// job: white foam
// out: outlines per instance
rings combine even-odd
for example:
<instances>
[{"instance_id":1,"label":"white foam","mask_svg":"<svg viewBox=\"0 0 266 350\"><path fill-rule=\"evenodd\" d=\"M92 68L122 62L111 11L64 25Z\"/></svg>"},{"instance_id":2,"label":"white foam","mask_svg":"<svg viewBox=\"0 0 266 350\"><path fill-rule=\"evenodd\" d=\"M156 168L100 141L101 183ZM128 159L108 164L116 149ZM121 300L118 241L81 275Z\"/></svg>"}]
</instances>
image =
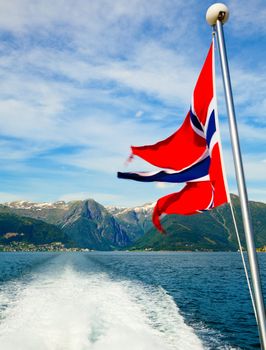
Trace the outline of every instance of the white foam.
<instances>
[{"instance_id":1,"label":"white foam","mask_svg":"<svg viewBox=\"0 0 266 350\"><path fill-rule=\"evenodd\" d=\"M172 349L189 350L196 350L203 349L202 343L190 327L186 325L173 300L162 288L151 287L130 281L119 281L111 280L106 274L80 273L72 266L68 264L57 268L52 264L49 269L40 273L26 286L17 286L18 291L14 301L6 296L6 300L9 306L5 312L5 316L0 325L0 340L1 348L7 350L107 350L123 350L168 350Z\"/></svg>"}]
</instances>

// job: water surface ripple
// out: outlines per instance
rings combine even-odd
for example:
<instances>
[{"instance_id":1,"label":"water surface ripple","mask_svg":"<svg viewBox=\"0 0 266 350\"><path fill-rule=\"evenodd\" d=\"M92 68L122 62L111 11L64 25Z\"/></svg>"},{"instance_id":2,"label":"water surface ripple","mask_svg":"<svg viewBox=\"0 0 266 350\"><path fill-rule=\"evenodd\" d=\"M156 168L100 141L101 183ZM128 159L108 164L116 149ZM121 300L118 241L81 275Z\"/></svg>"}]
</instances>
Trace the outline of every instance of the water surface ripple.
<instances>
[{"instance_id":1,"label":"water surface ripple","mask_svg":"<svg viewBox=\"0 0 266 350\"><path fill-rule=\"evenodd\" d=\"M125 349L132 350L167 350L236 349L259 349L257 330L239 253L192 253L152 252L142 253L120 252L90 252L88 253L0 253L0 338L1 348L8 350L86 350ZM266 281L265 271L266 255L260 253L259 257L263 280Z\"/></svg>"}]
</instances>

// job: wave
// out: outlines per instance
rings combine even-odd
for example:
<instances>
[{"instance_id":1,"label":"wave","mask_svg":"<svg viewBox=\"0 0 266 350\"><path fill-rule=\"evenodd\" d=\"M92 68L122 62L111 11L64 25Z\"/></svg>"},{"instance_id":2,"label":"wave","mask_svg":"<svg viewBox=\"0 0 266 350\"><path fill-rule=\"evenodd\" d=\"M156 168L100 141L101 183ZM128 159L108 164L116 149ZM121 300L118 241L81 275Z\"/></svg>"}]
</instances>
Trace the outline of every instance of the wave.
<instances>
[{"instance_id":1,"label":"wave","mask_svg":"<svg viewBox=\"0 0 266 350\"><path fill-rule=\"evenodd\" d=\"M160 287L152 287L137 282L125 280L117 281L111 278L105 273L80 271L70 258L66 258L62 255L38 269L28 283L18 280L7 283L1 297L7 307L2 312L2 319L0 325L0 339L1 347L6 350L107 350L118 350L126 348L128 350L169 350L173 349L188 350L198 350L203 349L202 343L192 328L185 324L184 320L172 298Z\"/></svg>"}]
</instances>

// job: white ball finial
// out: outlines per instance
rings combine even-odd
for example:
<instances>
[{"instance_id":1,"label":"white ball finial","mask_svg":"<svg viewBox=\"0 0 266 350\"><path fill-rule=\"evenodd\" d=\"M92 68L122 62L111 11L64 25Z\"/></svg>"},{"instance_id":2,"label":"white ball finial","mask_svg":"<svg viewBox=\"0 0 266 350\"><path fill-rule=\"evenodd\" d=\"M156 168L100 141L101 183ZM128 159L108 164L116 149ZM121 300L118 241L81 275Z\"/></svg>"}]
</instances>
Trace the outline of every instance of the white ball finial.
<instances>
[{"instance_id":1,"label":"white ball finial","mask_svg":"<svg viewBox=\"0 0 266 350\"><path fill-rule=\"evenodd\" d=\"M213 26L214 25L215 25L218 19L223 23L224 23L228 20L229 16L229 10L227 6L225 4L221 3L215 3L208 8L206 15L206 19L209 25Z\"/></svg>"}]
</instances>

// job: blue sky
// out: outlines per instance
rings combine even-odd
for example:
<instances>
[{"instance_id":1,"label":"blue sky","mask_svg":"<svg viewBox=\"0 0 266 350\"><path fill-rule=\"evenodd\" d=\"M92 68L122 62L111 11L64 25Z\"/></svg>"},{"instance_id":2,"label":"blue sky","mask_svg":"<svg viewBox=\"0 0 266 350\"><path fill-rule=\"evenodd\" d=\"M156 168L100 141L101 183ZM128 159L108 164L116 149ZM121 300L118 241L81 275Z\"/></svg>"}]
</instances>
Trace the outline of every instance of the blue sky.
<instances>
[{"instance_id":1,"label":"blue sky","mask_svg":"<svg viewBox=\"0 0 266 350\"><path fill-rule=\"evenodd\" d=\"M205 12L212 2L193 0L155 0L151 2L142 0L53 0L12 0L0 2L0 202L16 200L49 201L92 198L106 205L131 206L153 201L166 194L178 190L179 185L145 184L116 179L116 171L148 170L150 166L137 159L128 167L124 165L131 144L138 145L155 142L173 133L181 123L189 107L192 91L211 40L211 29L205 21ZM242 151L248 186L249 198L266 202L266 60L266 0L256 1L236 0L226 2L230 9L230 18L225 30ZM231 193L236 191L220 69L217 52L217 85L218 103L225 160Z\"/></svg>"}]
</instances>

